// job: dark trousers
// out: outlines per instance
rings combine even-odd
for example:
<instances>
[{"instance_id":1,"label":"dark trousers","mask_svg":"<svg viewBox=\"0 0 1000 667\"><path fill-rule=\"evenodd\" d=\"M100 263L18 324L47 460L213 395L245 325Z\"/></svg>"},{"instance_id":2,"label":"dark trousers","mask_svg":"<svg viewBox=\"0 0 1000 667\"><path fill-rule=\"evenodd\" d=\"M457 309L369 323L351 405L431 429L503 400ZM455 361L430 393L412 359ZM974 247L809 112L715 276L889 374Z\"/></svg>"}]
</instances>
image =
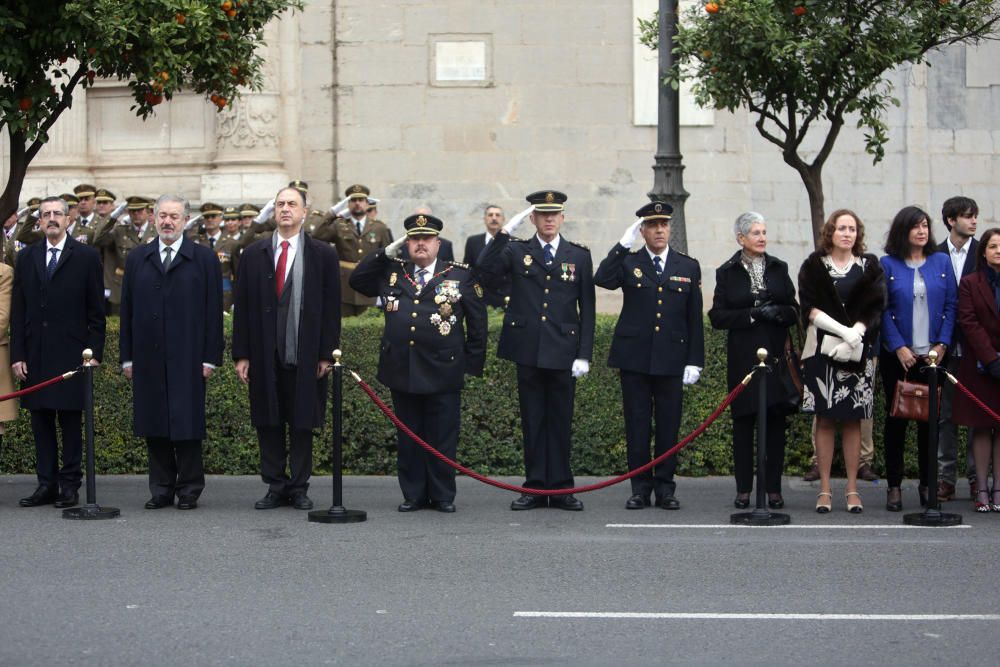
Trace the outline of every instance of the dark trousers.
<instances>
[{"instance_id":1,"label":"dark trousers","mask_svg":"<svg viewBox=\"0 0 1000 667\"><path fill-rule=\"evenodd\" d=\"M955 390L954 386L948 381L941 381L942 391L940 410L938 450L938 460L939 480L954 485L957 478L957 463L960 451L958 443L958 426L952 419L952 407ZM972 429L969 429L965 443L966 457L966 475L970 482L975 479L975 463L973 455L972 438ZM944 366L952 375L957 375L961 357L950 353L946 356Z\"/></svg>"},{"instance_id":2,"label":"dark trousers","mask_svg":"<svg viewBox=\"0 0 1000 667\"><path fill-rule=\"evenodd\" d=\"M675 445L680 425L682 400L682 376L659 376L620 370L624 412L628 469L633 470L651 461L650 442L653 437L655 456L659 456ZM652 492L658 498L674 495L676 487L674 476L676 468L675 454L653 469L631 479L632 493L647 496ZM655 418L655 437L652 431Z\"/></svg>"},{"instance_id":3,"label":"dark trousers","mask_svg":"<svg viewBox=\"0 0 1000 667\"><path fill-rule=\"evenodd\" d=\"M415 394L393 390L392 397L395 414L420 438L446 456L455 460L459 435L461 401L459 391L433 394ZM426 451L402 431L398 431L397 467L399 483L404 499L418 501L428 500L453 502L456 494L455 470Z\"/></svg>"},{"instance_id":4,"label":"dark trousers","mask_svg":"<svg viewBox=\"0 0 1000 667\"><path fill-rule=\"evenodd\" d=\"M64 493L75 491L81 487L82 474L81 469L82 447L82 410L60 410L38 409L31 411L31 423L35 441L37 478L40 486L54 489L58 488ZM56 427L57 418L62 435L62 466L59 468L59 460Z\"/></svg>"},{"instance_id":5,"label":"dark trousers","mask_svg":"<svg viewBox=\"0 0 1000 667\"><path fill-rule=\"evenodd\" d=\"M295 381L296 369L292 367L288 368L277 365L276 370L280 425L276 426L257 427L261 461L261 479L268 484L270 491L284 496L307 491L312 470L312 453L313 435L311 429L299 429L291 427L289 423L296 400Z\"/></svg>"},{"instance_id":6,"label":"dark trousers","mask_svg":"<svg viewBox=\"0 0 1000 667\"><path fill-rule=\"evenodd\" d=\"M205 486L201 440L175 440L149 437L147 441L147 447L149 466L149 488L152 496L165 496L169 498L184 496L199 497Z\"/></svg>"},{"instance_id":7,"label":"dark trousers","mask_svg":"<svg viewBox=\"0 0 1000 667\"><path fill-rule=\"evenodd\" d=\"M757 428L757 414L751 414L746 416L732 417L734 470L738 493L748 493L753 490L755 464L754 445ZM766 415L765 481L766 493L780 493L786 442L786 417L771 408Z\"/></svg>"},{"instance_id":8,"label":"dark trousers","mask_svg":"<svg viewBox=\"0 0 1000 667\"><path fill-rule=\"evenodd\" d=\"M524 447L525 472L526 480L524 486L528 488L549 489L572 488L573 480L570 465L572 421L575 396L575 381L569 370L547 369L517 364L517 374L519 401Z\"/></svg>"},{"instance_id":9,"label":"dark trousers","mask_svg":"<svg viewBox=\"0 0 1000 667\"><path fill-rule=\"evenodd\" d=\"M886 403L886 416L884 425L883 440L885 448L886 476L888 487L900 487L904 472L904 450L907 428L911 420L893 418L889 416L897 381L904 377L904 371L894 352L882 350L880 364ZM927 486L928 475L927 460L928 434L928 423L916 421L920 486ZM921 373L919 369L926 365L922 360L910 369L907 376L909 380L917 382L927 382L927 373Z\"/></svg>"}]
</instances>

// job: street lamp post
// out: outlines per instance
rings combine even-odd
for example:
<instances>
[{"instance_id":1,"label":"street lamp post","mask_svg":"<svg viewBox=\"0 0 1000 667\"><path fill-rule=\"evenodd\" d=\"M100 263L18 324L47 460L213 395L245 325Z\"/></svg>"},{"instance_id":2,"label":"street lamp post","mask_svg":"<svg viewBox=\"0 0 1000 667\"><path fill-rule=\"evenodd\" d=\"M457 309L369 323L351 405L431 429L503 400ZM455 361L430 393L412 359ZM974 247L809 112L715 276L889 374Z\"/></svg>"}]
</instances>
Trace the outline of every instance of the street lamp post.
<instances>
[{"instance_id":1,"label":"street lamp post","mask_svg":"<svg viewBox=\"0 0 1000 667\"><path fill-rule=\"evenodd\" d=\"M651 200L664 201L670 204L674 210L671 225L671 246L682 252L688 251L684 209L685 202L689 195L683 186L683 167L679 138L679 92L665 82L666 74L674 67L673 40L677 30L677 0L659 0L658 77L658 105L657 150L653 167L654 175L653 188L648 194Z\"/></svg>"}]
</instances>

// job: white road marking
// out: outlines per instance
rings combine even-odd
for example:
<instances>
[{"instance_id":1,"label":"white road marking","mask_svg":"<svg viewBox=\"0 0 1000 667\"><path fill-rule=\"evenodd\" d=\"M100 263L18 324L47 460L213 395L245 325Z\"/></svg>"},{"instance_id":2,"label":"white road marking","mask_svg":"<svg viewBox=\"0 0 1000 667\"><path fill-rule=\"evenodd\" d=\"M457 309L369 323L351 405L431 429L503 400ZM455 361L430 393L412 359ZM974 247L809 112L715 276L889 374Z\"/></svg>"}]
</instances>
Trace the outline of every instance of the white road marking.
<instances>
[{"instance_id":1,"label":"white road marking","mask_svg":"<svg viewBox=\"0 0 1000 667\"><path fill-rule=\"evenodd\" d=\"M684 529L764 529L768 530L781 529L804 529L835 530L839 529L852 530L920 529L929 529L938 530L942 528L917 526L901 524L791 524L772 526L762 526L731 524L643 524L612 523L606 524L605 528L646 528L665 529L669 528ZM967 529L973 527L967 524L961 524L956 526L944 527L952 529Z\"/></svg>"},{"instance_id":2,"label":"white road marking","mask_svg":"<svg viewBox=\"0 0 1000 667\"><path fill-rule=\"evenodd\" d=\"M595 619L660 619L683 620L816 620L871 621L876 620L895 621L1000 621L1000 614L845 614L823 613L689 613L681 612L669 613L647 612L565 612L543 611L516 611L512 616L526 618L572 618Z\"/></svg>"}]
</instances>

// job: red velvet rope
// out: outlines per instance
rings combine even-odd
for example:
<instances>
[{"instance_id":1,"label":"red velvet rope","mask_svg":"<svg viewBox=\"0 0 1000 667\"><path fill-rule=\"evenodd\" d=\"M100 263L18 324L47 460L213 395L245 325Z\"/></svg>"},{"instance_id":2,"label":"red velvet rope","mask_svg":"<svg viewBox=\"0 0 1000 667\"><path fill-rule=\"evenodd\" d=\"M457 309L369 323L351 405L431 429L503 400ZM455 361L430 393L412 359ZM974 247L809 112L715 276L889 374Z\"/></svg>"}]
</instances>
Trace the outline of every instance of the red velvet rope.
<instances>
[{"instance_id":1,"label":"red velvet rope","mask_svg":"<svg viewBox=\"0 0 1000 667\"><path fill-rule=\"evenodd\" d=\"M51 385L58 383L75 375L79 371L73 370L35 385L4 395L0 396L0 402L2 402L25 395L33 393Z\"/></svg>"},{"instance_id":2,"label":"red velvet rope","mask_svg":"<svg viewBox=\"0 0 1000 667\"><path fill-rule=\"evenodd\" d=\"M502 489L527 495L548 496L564 495L594 491L622 482L651 469L684 447L704 432L746 387L745 383L738 384L706 420L672 448L643 466L616 477L589 485L565 489L534 489L510 484L487 477L452 460L427 443L406 426L374 391L353 371L352 375L362 389L397 428L414 440L417 444L443 462L466 475L486 484Z\"/></svg>"},{"instance_id":3,"label":"red velvet rope","mask_svg":"<svg viewBox=\"0 0 1000 667\"><path fill-rule=\"evenodd\" d=\"M946 373L949 380L956 386L971 400L995 421L1000 423L1000 416L986 405L967 388L952 375L950 373Z\"/></svg>"}]
</instances>

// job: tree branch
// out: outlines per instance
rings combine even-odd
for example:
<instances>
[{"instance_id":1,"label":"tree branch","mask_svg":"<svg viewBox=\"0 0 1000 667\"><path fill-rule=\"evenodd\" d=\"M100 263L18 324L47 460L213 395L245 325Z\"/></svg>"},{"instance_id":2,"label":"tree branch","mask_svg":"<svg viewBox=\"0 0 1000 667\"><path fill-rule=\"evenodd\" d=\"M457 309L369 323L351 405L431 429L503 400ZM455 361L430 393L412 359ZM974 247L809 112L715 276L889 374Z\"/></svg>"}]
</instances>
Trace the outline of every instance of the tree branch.
<instances>
[{"instance_id":1,"label":"tree branch","mask_svg":"<svg viewBox=\"0 0 1000 667\"><path fill-rule=\"evenodd\" d=\"M87 69L86 65L81 63L78 68L64 88L62 97L59 102L49 115L45 121L39 128L36 138L26 152L26 156L29 163L35 157L45 142L41 141L39 137L47 135L48 131L63 112L71 106L73 93L80 80L86 75Z\"/></svg>"}]
</instances>

